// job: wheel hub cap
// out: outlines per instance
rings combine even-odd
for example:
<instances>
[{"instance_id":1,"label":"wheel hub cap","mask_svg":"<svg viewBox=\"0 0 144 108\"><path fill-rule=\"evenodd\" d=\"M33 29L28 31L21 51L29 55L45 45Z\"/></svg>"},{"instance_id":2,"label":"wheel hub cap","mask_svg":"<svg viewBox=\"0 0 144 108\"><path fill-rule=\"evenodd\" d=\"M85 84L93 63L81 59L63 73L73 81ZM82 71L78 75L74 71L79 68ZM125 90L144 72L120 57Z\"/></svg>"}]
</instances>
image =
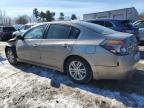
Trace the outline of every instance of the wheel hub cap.
<instances>
[{"instance_id":1,"label":"wheel hub cap","mask_svg":"<svg viewBox=\"0 0 144 108\"><path fill-rule=\"evenodd\" d=\"M84 64L79 61L74 61L70 63L69 68L70 75L76 80L83 80L86 76L86 69L84 65Z\"/></svg>"}]
</instances>

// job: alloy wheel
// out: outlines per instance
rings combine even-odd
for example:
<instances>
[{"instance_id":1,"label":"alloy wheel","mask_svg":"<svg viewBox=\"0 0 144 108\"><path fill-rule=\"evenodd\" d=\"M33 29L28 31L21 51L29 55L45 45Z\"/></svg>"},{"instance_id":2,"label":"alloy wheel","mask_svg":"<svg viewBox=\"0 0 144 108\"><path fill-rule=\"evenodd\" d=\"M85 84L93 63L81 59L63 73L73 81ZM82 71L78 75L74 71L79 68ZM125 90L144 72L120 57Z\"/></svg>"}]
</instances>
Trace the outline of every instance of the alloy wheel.
<instances>
[{"instance_id":1,"label":"alloy wheel","mask_svg":"<svg viewBox=\"0 0 144 108\"><path fill-rule=\"evenodd\" d=\"M15 58L13 53L11 49L10 48L7 52L7 57L9 61L9 62L13 63Z\"/></svg>"},{"instance_id":2,"label":"alloy wheel","mask_svg":"<svg viewBox=\"0 0 144 108\"><path fill-rule=\"evenodd\" d=\"M79 81L84 79L86 76L86 68L82 62L78 61L72 61L69 65L69 70L71 77L72 77L76 80L80 80Z\"/></svg>"}]
</instances>

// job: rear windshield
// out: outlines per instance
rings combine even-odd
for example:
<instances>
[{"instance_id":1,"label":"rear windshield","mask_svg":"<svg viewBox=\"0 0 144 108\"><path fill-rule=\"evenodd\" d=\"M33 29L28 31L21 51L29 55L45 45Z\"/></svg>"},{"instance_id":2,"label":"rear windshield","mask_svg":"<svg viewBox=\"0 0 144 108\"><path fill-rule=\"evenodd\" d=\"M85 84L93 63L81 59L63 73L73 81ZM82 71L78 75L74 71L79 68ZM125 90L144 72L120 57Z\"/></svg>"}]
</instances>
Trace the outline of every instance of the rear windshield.
<instances>
[{"instance_id":1,"label":"rear windshield","mask_svg":"<svg viewBox=\"0 0 144 108\"><path fill-rule=\"evenodd\" d=\"M4 27L3 30L5 32L12 32L16 31L14 27Z\"/></svg>"},{"instance_id":2,"label":"rear windshield","mask_svg":"<svg viewBox=\"0 0 144 108\"><path fill-rule=\"evenodd\" d=\"M104 35L111 34L115 33L116 31L113 30L100 25L87 22L83 22L85 21L81 22L78 22L78 24L82 26L90 29L96 32L96 33Z\"/></svg>"}]
</instances>

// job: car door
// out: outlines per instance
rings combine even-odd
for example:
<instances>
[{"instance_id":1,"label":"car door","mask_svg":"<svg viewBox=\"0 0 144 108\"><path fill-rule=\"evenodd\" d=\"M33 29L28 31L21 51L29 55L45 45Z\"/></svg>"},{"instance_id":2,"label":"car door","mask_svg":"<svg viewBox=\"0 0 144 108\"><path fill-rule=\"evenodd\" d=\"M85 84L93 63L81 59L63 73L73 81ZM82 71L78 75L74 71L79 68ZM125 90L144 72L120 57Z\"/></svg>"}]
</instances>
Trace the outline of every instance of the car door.
<instances>
[{"instance_id":1,"label":"car door","mask_svg":"<svg viewBox=\"0 0 144 108\"><path fill-rule=\"evenodd\" d=\"M26 60L31 62L40 63L41 59L40 61L40 46L39 48L41 40L43 37L44 32L46 25L41 25L39 26L38 26L29 30L29 31L25 33L23 37L25 38L22 40L18 40L16 44L16 48L18 57L19 58L23 60Z\"/></svg>"},{"instance_id":2,"label":"car door","mask_svg":"<svg viewBox=\"0 0 144 108\"><path fill-rule=\"evenodd\" d=\"M40 49L42 53L41 56L41 57L43 64L58 68L62 68L60 67L63 66L63 62L66 56L71 52L73 43L74 43L79 32L80 31L71 27L72 26L57 24L51 24L46 35L46 39L44 40L42 40ZM74 35L75 33L75 37Z\"/></svg>"}]
</instances>

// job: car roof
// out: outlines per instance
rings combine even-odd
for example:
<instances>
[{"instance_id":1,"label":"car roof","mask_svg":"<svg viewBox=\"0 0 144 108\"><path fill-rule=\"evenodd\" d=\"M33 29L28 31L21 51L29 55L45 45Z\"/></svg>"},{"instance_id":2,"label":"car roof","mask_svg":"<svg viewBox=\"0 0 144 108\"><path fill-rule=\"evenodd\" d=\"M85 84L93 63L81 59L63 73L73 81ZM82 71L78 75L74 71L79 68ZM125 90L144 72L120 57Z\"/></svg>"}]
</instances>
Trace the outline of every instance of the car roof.
<instances>
[{"instance_id":1,"label":"car roof","mask_svg":"<svg viewBox=\"0 0 144 108\"><path fill-rule=\"evenodd\" d=\"M80 22L84 22L83 21L75 20L71 21L55 21L47 22L39 23L34 26L32 27L34 27L46 24L68 24L66 25L76 24Z\"/></svg>"}]
</instances>

